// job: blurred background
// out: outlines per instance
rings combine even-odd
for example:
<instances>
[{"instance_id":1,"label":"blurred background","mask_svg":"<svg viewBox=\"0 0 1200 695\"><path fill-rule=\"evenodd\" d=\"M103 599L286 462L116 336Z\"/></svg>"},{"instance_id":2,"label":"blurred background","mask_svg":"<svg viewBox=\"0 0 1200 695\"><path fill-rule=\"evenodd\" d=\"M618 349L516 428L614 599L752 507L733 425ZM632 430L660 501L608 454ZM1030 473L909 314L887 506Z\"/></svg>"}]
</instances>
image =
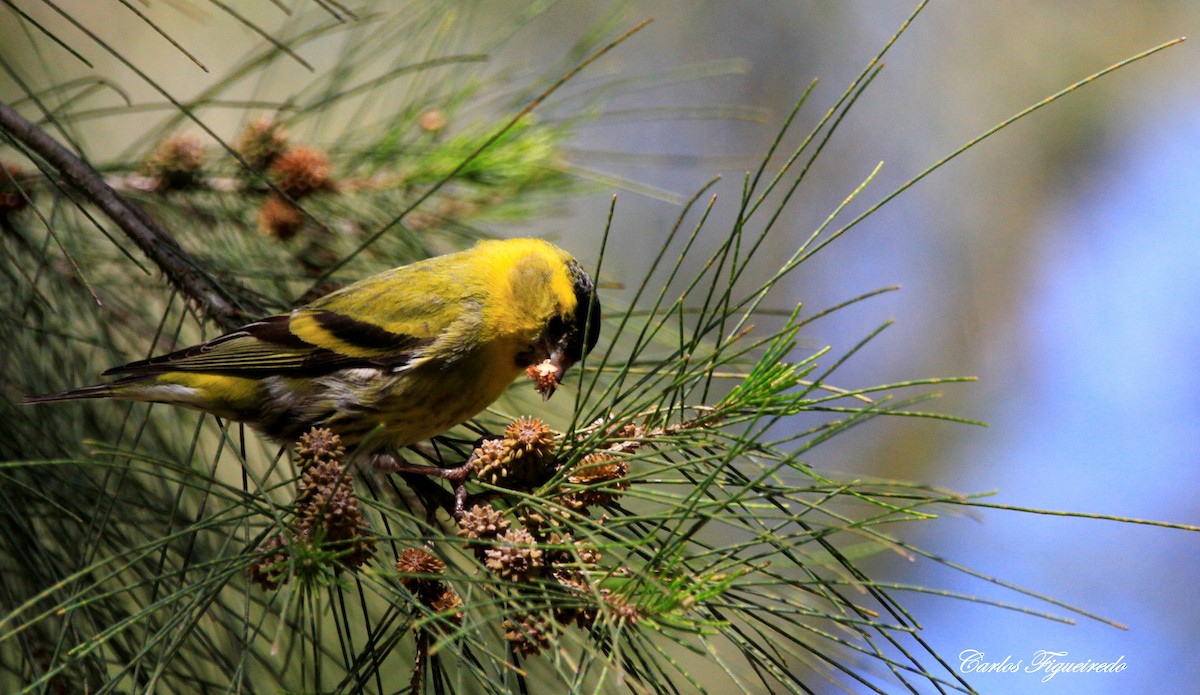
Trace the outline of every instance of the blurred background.
<instances>
[{"instance_id":1,"label":"blurred background","mask_svg":"<svg viewBox=\"0 0 1200 695\"><path fill-rule=\"evenodd\" d=\"M987 429L905 419L878 421L817 449L810 460L821 469L926 482L968 493L995 491L994 503L1200 524L1200 407L1194 395L1200 387L1200 149L1200 61L1190 41L1091 84L995 136L919 183L801 268L774 305L822 308L885 284L903 287L818 323L804 336L808 345L848 348L889 317L897 322L834 378L845 388L921 376L977 375L980 381L948 390L937 409L987 422ZM1200 535L1181 531L993 510L916 526L908 537L945 558L1129 626L1126 632L1085 618L1069 626L995 608L924 595L906 597L932 645L952 664L965 649L982 651L986 661L1031 660L1038 649L1066 653L1062 661L1125 661L1129 668L1117 674L979 674L969 681L982 692L1033 693L1189 692L1200 682L1200 611L1192 587L1200 561ZM1123 58L1200 28L1199 3L933 3L887 55L885 67L823 155L766 256L775 261L785 257L882 160L885 168L859 200L859 210L1002 119ZM783 117L813 76L821 79L800 121L813 124L912 9L907 3L689 3L633 3L627 16L657 20L615 57L637 70L707 61L744 59L745 73L636 95L658 107L692 101L764 108L768 122L674 121L588 129L579 137L580 162L685 196L715 172L731 217L744 171L764 152ZM633 259L647 256L678 213L673 205L622 192L614 232ZM1037 601L928 563L888 556L877 563L878 575L1036 607ZM569 220L547 225L582 250L602 223L606 196L597 196ZM547 51L561 33L546 30L519 45ZM500 59L522 66L538 58L505 53Z\"/></svg>"},{"instance_id":2,"label":"blurred background","mask_svg":"<svg viewBox=\"0 0 1200 695\"><path fill-rule=\"evenodd\" d=\"M1200 524L1198 448L1200 441L1200 211L1199 59L1191 41L1107 77L1011 126L922 181L812 259L770 295L774 309L804 303L808 314L887 284L903 287L814 324L802 337L806 348L848 349L888 318L897 322L838 372L837 385L849 388L929 376L976 375L979 382L948 389L936 410L988 422L985 428L908 419L880 420L816 449L809 462L821 470L923 482L968 493L995 491L993 503ZM585 193L532 225L493 231L552 236L582 259L595 258L612 194L618 195L605 282L636 283L688 198L714 175L722 175L710 228L713 243L733 218L744 172L755 167L810 79L821 78L796 123L799 134L815 123L913 9L909 3L780 1L751 3L705 2L556 3L498 47L488 29L525 3L463 3L462 47L489 53L488 62L456 68L515 85L544 84L588 29L608 20L618 30L650 17L656 21L555 96L537 117L562 117L592 81L615 75L665 76L603 102L596 119L582 124L568 143L570 164L593 183ZM996 123L1109 64L1200 28L1200 2L1014 1L1000 4L934 3L888 53L886 67L851 111L762 251L764 272L779 264L882 160L884 169L848 211L853 215ZM1171 529L992 510L910 526L905 537L949 560L1129 626L1125 631L1085 618L1070 626L992 607L920 594L903 597L933 647L953 665L965 649L1028 663L1039 649L1065 653L1063 661L1124 661L1129 667L1116 674L980 674L969 679L981 692L1050 693L1188 692L1200 681L1200 609L1193 584L1200 565L1200 535ZM157 21L189 38L189 46L220 76L223 42L258 40L237 22L198 3L152 7ZM1059 608L930 563L889 556L872 563L878 579L923 584L1067 615ZM202 91L210 79L133 20L111 29L131 56L156 57L152 76L182 98ZM139 136L115 117L94 125L92 145L96 159L115 156ZM99 72L114 74L137 102L140 89L114 61L93 54ZM243 10L267 27L287 21L270 2ZM79 17L115 11L99 3L76 8Z\"/></svg>"},{"instance_id":3,"label":"blurred background","mask_svg":"<svg viewBox=\"0 0 1200 695\"><path fill-rule=\"evenodd\" d=\"M811 327L807 345L848 348L889 317L897 322L834 378L846 388L921 376L977 375L980 382L949 389L937 409L988 422L987 429L901 419L876 422L815 450L811 462L821 469L926 482L968 493L995 491L994 503L1200 524L1200 408L1194 395L1200 387L1200 159L1200 68L1195 45L1186 43L1088 86L1009 128L922 181L801 268L774 305L822 308L876 287L897 283L903 290L878 297ZM1066 653L1062 661L1125 661L1129 668L1117 674L985 674L969 679L981 692L1034 693L1189 692L1200 682L1200 613L1192 584L1200 563L1200 535L1181 531L993 510L916 526L909 537L947 559L1128 625L1127 632L1083 618L1073 627L976 604L923 595L906 597L929 642L954 665L963 650L981 650L986 661L1021 660L1028 666L1038 649ZM818 163L767 257L783 259L881 160L885 168L858 202L872 202L1003 118L1114 62L1200 28L1200 3L934 3L886 56L886 65ZM617 57L635 68L744 58L746 73L677 89L716 103L761 107L770 115L765 126L735 122L665 122L584 131L578 147L605 154L605 169L685 196L715 171L731 216L743 173L768 145L777 125L813 76L822 79L801 119L813 124L912 9L906 3L709 3L635 3L628 16L657 19ZM934 565L888 556L877 563L878 575L1030 606L1037 601ZM676 206L622 193L615 226L617 238L644 258L677 214ZM558 221L546 228L587 239L601 223L605 201L602 195L567 224ZM668 89L638 96L663 107L683 100ZM522 46L553 41L549 31Z\"/></svg>"}]
</instances>

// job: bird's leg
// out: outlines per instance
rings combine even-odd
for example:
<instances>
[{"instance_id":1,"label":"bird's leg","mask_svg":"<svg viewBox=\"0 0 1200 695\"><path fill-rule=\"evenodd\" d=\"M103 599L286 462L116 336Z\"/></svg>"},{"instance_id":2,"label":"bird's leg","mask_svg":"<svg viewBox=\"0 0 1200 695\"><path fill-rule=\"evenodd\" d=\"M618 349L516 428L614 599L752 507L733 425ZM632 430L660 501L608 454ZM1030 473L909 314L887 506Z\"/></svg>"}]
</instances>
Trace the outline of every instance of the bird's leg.
<instances>
[{"instance_id":1,"label":"bird's leg","mask_svg":"<svg viewBox=\"0 0 1200 695\"><path fill-rule=\"evenodd\" d=\"M394 473L401 472L401 466L406 464L394 454L386 452L381 452L371 455L369 461L372 469L380 473Z\"/></svg>"},{"instance_id":2,"label":"bird's leg","mask_svg":"<svg viewBox=\"0 0 1200 695\"><path fill-rule=\"evenodd\" d=\"M503 494L493 491L488 491L468 495L465 485L460 484L455 487L455 495L453 515L456 520L460 520L467 507L479 504L484 504L488 503L492 500L506 498Z\"/></svg>"},{"instance_id":3,"label":"bird's leg","mask_svg":"<svg viewBox=\"0 0 1200 695\"><path fill-rule=\"evenodd\" d=\"M448 468L430 465L408 463L396 454L388 452L381 452L373 455L371 459L372 467L381 473L400 473L413 488L416 481L412 476L416 475L440 478L449 481L454 489L453 504L444 506L456 521L460 519L465 510L467 495L465 483L473 471L473 465L469 460L460 466Z\"/></svg>"},{"instance_id":4,"label":"bird's leg","mask_svg":"<svg viewBox=\"0 0 1200 695\"><path fill-rule=\"evenodd\" d=\"M426 509L427 523L434 524L437 510L443 509L450 514L454 514L456 503L456 498L442 486L436 484L424 475L404 473L400 473L406 484Z\"/></svg>"},{"instance_id":5,"label":"bird's leg","mask_svg":"<svg viewBox=\"0 0 1200 695\"><path fill-rule=\"evenodd\" d=\"M467 496L465 481L470 477L473 467L469 461L460 466L449 468L430 465L408 463L395 452L379 452L372 455L370 461L373 469L385 474L400 474L419 497L423 491L426 495L433 494L440 498L446 493L438 488L439 494L433 493L426 478L439 478L449 481L453 488L453 496L450 500L443 498L438 506L445 508L455 520L461 518ZM425 480L416 476L425 476Z\"/></svg>"},{"instance_id":6,"label":"bird's leg","mask_svg":"<svg viewBox=\"0 0 1200 695\"><path fill-rule=\"evenodd\" d=\"M467 494L465 483L474 468L469 462L455 468L443 468L432 466L401 464L395 470L405 475L411 484L412 480L406 474L416 474L442 478L450 482L454 489L454 499L453 508L447 508L455 520L460 519L464 513Z\"/></svg>"},{"instance_id":7,"label":"bird's leg","mask_svg":"<svg viewBox=\"0 0 1200 695\"><path fill-rule=\"evenodd\" d=\"M393 473L416 474L442 478L449 481L457 487L462 485L469 477L473 467L469 461L460 466L448 468L421 464L412 464L392 453L383 452L372 455L371 464L375 470L385 473Z\"/></svg>"},{"instance_id":8,"label":"bird's leg","mask_svg":"<svg viewBox=\"0 0 1200 695\"><path fill-rule=\"evenodd\" d=\"M433 466L407 463L390 456L390 460L386 469L378 469L390 473L416 474L445 479L457 486L461 486L469 477L473 468L469 463L453 468L444 468Z\"/></svg>"},{"instance_id":9,"label":"bird's leg","mask_svg":"<svg viewBox=\"0 0 1200 695\"><path fill-rule=\"evenodd\" d=\"M464 484L458 484L455 489L455 498L453 514L454 519L459 521L465 512L465 507L467 496L467 491Z\"/></svg>"}]
</instances>

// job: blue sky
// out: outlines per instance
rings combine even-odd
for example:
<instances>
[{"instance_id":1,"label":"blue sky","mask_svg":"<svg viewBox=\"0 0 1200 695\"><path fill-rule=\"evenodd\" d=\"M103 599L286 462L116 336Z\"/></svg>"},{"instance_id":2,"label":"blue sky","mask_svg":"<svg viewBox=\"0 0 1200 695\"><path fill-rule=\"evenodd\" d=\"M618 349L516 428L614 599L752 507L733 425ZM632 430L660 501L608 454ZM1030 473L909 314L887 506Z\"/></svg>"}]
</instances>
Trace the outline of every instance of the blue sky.
<instances>
[{"instance_id":1,"label":"blue sky","mask_svg":"<svg viewBox=\"0 0 1200 695\"><path fill-rule=\"evenodd\" d=\"M1027 349L1014 354L1013 375L983 415L991 427L968 438L956 464L962 468L960 490L1000 489L996 502L1200 524L1200 397L1200 115L1193 109L1174 109L1175 118L1146 119L1154 125L1123 139L1072 199L1044 220L1045 251L1017 326ZM1061 674L1044 683L1032 674L979 674L970 682L985 693L1129 693L1153 681L1157 692L1187 692L1200 682L1200 659L1195 658L1200 622L1194 584L1200 564L1200 534L1083 520L1030 516L995 510L975 519L947 519L937 531L936 548L952 559L1129 625L1126 632L1083 619L1073 628L994 608L919 599L935 647L949 659L965 649L980 649L998 662L1008 655L1028 662L1037 649L1068 651L1065 661L1110 661L1121 655L1130 666L1120 674ZM1042 609L1049 607L970 578L934 572L926 576L931 583Z\"/></svg>"}]
</instances>

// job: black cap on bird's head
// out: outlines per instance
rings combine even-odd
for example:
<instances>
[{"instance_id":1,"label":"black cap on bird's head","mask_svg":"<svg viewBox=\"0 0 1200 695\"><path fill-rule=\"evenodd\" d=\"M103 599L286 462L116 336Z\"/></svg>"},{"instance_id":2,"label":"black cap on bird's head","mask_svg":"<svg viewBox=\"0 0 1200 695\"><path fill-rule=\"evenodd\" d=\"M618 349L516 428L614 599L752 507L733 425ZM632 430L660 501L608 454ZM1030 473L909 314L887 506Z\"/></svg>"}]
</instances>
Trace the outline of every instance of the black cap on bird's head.
<instances>
[{"instance_id":1,"label":"black cap on bird's head","mask_svg":"<svg viewBox=\"0 0 1200 695\"><path fill-rule=\"evenodd\" d=\"M573 313L569 315L556 315L552 317L546 331L546 339L549 363L555 368L554 378L556 383L560 382L567 369L579 361L594 348L598 340L600 330L601 310L592 279L575 261L570 261L567 266L572 279L576 301ZM542 391L543 397L548 399L555 389L551 385Z\"/></svg>"},{"instance_id":2,"label":"black cap on bird's head","mask_svg":"<svg viewBox=\"0 0 1200 695\"><path fill-rule=\"evenodd\" d=\"M574 283L576 306L574 314L574 329L573 334L567 345L572 360L577 362L585 355L590 353L597 343L600 329L601 309L596 293L595 286L591 278L577 263L571 262L569 266Z\"/></svg>"}]
</instances>

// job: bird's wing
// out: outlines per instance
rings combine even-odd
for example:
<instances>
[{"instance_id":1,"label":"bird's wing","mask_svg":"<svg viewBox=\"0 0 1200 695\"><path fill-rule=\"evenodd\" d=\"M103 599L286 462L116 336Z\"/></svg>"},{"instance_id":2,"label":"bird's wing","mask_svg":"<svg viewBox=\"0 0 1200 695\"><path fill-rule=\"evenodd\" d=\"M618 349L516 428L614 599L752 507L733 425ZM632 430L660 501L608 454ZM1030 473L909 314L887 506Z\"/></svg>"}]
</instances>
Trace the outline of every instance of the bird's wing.
<instances>
[{"instance_id":1,"label":"bird's wing","mask_svg":"<svg viewBox=\"0 0 1200 695\"><path fill-rule=\"evenodd\" d=\"M448 345L460 348L476 331L481 319L479 301L457 280L456 270L427 262L392 270L356 283L291 312L257 321L211 341L157 357L112 368L105 375L143 376L175 371L212 373L257 378L273 375L306 376L352 367L374 367L399 369Z\"/></svg>"},{"instance_id":2,"label":"bird's wing","mask_svg":"<svg viewBox=\"0 0 1200 695\"><path fill-rule=\"evenodd\" d=\"M146 376L168 372L198 372L257 378L273 375L301 376L322 374L339 369L357 367L401 367L408 362L416 351L429 341L411 336L390 335L385 348L381 335L374 335L366 328L354 333L355 322L318 314L307 318L321 326L332 325L329 334L342 337L338 342L348 349L342 352L320 344L310 341L293 332L290 326L297 314L268 317L208 342L167 354L109 369L104 375ZM355 348L353 341L365 341L368 337L373 339L371 353ZM315 329L304 331L314 338Z\"/></svg>"},{"instance_id":3,"label":"bird's wing","mask_svg":"<svg viewBox=\"0 0 1200 695\"><path fill-rule=\"evenodd\" d=\"M293 312L289 326L290 332L299 339L343 356L389 362L399 353L409 360L439 355L449 357L488 337L483 335L484 313L489 284L494 278L472 266L474 260L469 252L434 258L381 273L337 291Z\"/></svg>"}]
</instances>

